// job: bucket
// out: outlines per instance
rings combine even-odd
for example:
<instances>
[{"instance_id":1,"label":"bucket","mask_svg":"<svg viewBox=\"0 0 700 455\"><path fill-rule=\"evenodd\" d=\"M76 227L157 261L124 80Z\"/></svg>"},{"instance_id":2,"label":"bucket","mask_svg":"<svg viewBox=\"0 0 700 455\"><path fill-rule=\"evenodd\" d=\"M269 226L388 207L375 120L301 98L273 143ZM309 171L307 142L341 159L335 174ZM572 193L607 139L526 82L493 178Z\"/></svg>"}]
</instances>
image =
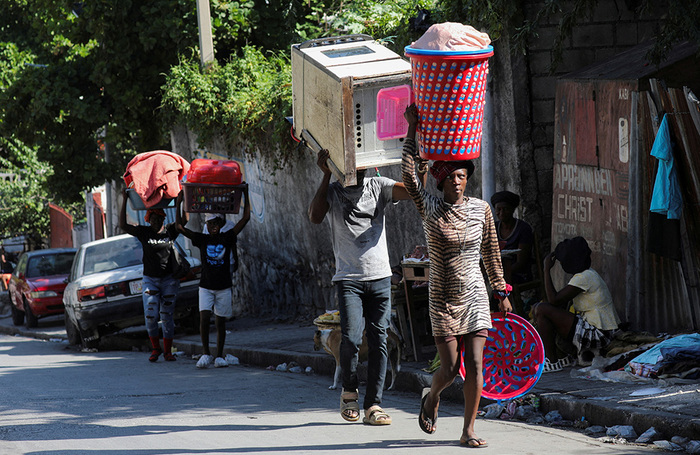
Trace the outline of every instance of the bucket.
<instances>
[{"instance_id":1,"label":"bucket","mask_svg":"<svg viewBox=\"0 0 700 455\"><path fill-rule=\"evenodd\" d=\"M410 59L412 68L412 83L415 101L419 116L417 135L420 157L429 160L468 160L478 158L480 153L487 76L488 72L488 58L493 55L493 46L477 51L445 51L414 49L407 45L405 55Z\"/></svg>"}]
</instances>

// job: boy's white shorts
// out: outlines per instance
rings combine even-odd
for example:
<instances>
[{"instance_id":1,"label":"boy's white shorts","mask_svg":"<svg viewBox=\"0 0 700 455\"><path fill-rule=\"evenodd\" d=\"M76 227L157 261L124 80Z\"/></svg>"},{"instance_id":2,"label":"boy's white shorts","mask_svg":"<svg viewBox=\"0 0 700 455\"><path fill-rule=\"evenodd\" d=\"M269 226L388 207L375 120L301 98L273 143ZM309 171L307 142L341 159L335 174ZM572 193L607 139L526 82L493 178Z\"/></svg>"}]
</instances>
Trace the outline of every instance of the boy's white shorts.
<instances>
[{"instance_id":1,"label":"boy's white shorts","mask_svg":"<svg viewBox=\"0 0 700 455\"><path fill-rule=\"evenodd\" d=\"M232 289L228 288L220 290L212 290L199 287L199 311L212 311L215 315L220 317L229 318L233 316L232 305Z\"/></svg>"}]
</instances>

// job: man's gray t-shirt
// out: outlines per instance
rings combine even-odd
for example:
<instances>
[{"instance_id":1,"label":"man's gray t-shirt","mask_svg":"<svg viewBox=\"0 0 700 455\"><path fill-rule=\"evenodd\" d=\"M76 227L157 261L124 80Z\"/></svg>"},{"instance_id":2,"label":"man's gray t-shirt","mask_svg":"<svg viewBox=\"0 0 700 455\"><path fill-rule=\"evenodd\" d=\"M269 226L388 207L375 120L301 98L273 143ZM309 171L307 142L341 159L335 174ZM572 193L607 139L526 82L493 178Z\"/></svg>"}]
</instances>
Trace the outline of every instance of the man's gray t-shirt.
<instances>
[{"instance_id":1,"label":"man's gray t-shirt","mask_svg":"<svg viewBox=\"0 0 700 455\"><path fill-rule=\"evenodd\" d=\"M361 186L343 187L338 181L330 184L326 199L330 206L328 213L331 229L333 246L336 263L336 272L332 281L348 280L369 281L388 277L392 274L389 259L384 224L385 207L392 199L392 193L395 180L383 177L365 178Z\"/></svg>"}]
</instances>

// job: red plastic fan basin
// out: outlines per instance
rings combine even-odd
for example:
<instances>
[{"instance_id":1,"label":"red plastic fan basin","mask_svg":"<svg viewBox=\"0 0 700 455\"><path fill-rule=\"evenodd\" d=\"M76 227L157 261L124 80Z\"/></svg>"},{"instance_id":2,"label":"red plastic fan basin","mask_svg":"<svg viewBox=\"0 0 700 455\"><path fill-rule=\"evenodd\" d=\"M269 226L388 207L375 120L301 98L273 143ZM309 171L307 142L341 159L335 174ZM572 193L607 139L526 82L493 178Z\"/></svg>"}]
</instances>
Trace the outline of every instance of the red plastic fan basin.
<instances>
[{"instance_id":1,"label":"red plastic fan basin","mask_svg":"<svg viewBox=\"0 0 700 455\"><path fill-rule=\"evenodd\" d=\"M483 397L495 400L511 400L524 395L535 386L541 375L544 367L545 355L542 341L537 331L528 321L521 317L511 313L504 317L502 313L492 313L492 325L485 344L483 358L483 368L484 384L482 392Z\"/></svg>"},{"instance_id":2,"label":"red plastic fan basin","mask_svg":"<svg viewBox=\"0 0 700 455\"><path fill-rule=\"evenodd\" d=\"M190 168L185 179L189 183L199 183L225 185L237 185L241 183L242 177L239 164L235 161L229 160L196 159L191 162Z\"/></svg>"}]
</instances>

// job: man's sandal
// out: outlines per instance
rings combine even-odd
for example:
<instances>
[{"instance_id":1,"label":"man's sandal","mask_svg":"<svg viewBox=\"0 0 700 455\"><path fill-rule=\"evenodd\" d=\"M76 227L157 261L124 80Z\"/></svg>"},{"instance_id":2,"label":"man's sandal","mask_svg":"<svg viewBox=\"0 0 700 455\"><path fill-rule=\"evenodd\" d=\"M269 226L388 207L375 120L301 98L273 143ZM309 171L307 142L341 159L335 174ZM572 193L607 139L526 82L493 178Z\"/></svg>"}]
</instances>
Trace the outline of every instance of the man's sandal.
<instances>
[{"instance_id":1,"label":"man's sandal","mask_svg":"<svg viewBox=\"0 0 700 455\"><path fill-rule=\"evenodd\" d=\"M340 411L341 417L347 421L354 422L358 421L360 417L360 410L358 400L359 396L357 391L350 392L343 390L341 394L340 401Z\"/></svg>"},{"instance_id":2,"label":"man's sandal","mask_svg":"<svg viewBox=\"0 0 700 455\"><path fill-rule=\"evenodd\" d=\"M389 425L393 422L391 418L379 405L373 405L365 411L365 416L363 419L363 423L369 425Z\"/></svg>"}]
</instances>

